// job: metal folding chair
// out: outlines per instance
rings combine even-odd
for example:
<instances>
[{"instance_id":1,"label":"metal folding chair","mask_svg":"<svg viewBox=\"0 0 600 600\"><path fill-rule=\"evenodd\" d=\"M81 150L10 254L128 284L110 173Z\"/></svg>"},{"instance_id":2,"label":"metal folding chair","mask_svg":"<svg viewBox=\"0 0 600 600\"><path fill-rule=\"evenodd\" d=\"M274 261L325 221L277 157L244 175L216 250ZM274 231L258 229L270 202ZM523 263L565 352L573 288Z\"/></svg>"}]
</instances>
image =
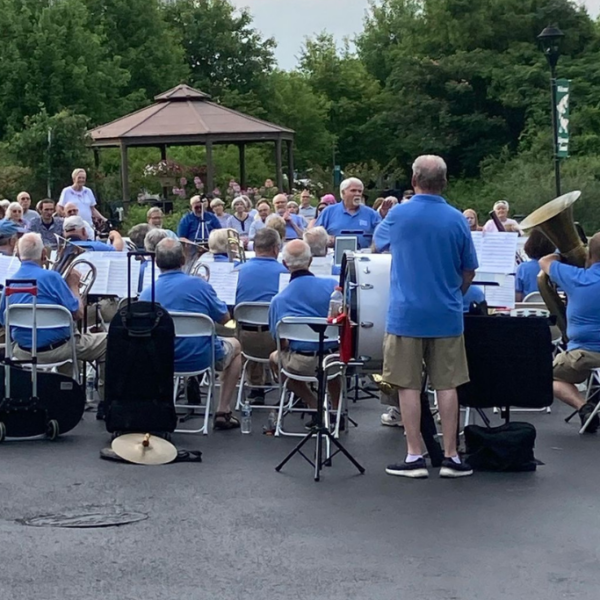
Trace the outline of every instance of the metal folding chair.
<instances>
[{"instance_id":1,"label":"metal folding chair","mask_svg":"<svg viewBox=\"0 0 600 600\"><path fill-rule=\"evenodd\" d=\"M596 392L600 390L600 368L594 368L592 371L587 384L586 402L590 400ZM578 432L581 434L585 433L586 429L593 418L597 415L600 410L600 402L598 402L593 411Z\"/></svg>"},{"instance_id":2,"label":"metal folding chair","mask_svg":"<svg viewBox=\"0 0 600 600\"><path fill-rule=\"evenodd\" d=\"M209 366L203 369L186 372L175 371L174 376L174 404L176 409L199 410L204 410L203 423L199 429L176 429L174 433L201 433L205 435L209 433L210 414L216 375L215 370L215 345L216 339L215 324L211 318L203 314L195 313L169 311L173 320L176 338L196 338L205 337L210 338L211 353ZM203 381L207 386L206 405L178 404L177 399L178 390L180 381L184 382L184 389L187 389L187 379L196 376L203 376Z\"/></svg>"},{"instance_id":3,"label":"metal folding chair","mask_svg":"<svg viewBox=\"0 0 600 600\"><path fill-rule=\"evenodd\" d=\"M291 342L305 342L318 343L320 335L310 327L311 322L326 322L326 319L306 317L285 317L277 324L276 333L276 339L278 359L278 368L280 376L279 389L280 387L279 404L275 436L303 436L307 434L286 431L283 427L283 419L288 414L302 412L314 412L314 410L296 407L296 402L291 394L286 403L286 398L289 394L287 384L290 379L307 383L319 384L316 375L310 376L304 376L292 373L283 368L281 359L282 347L282 339ZM341 377L341 393L336 414L336 423L333 435L338 438L342 413L342 409L345 405L346 392L344 366L339 367L339 355L331 354L324 357L324 366L326 374L326 381L329 382L337 377ZM339 326L329 326L325 332L326 339L338 341L339 336ZM325 416L329 420L330 411L328 405L328 394L326 389L325 398ZM331 368L329 363L335 363L335 372L327 374L327 370ZM283 375L285 379L282 383Z\"/></svg>"}]
</instances>

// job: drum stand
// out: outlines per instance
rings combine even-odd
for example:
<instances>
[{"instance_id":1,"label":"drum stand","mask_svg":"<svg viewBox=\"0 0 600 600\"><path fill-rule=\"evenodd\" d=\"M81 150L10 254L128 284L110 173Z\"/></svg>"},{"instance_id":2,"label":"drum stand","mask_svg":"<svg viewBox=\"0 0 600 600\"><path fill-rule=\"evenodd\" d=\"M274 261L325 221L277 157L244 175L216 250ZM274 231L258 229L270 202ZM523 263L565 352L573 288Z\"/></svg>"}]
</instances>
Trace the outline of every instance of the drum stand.
<instances>
[{"instance_id":1,"label":"drum stand","mask_svg":"<svg viewBox=\"0 0 600 600\"><path fill-rule=\"evenodd\" d=\"M312 324L311 328L319 334L317 378L318 382L317 401L317 422L300 442L275 469L278 473L288 461L297 453L301 455L314 469L314 481L320 481L320 472L323 466L330 466L332 457L341 452L357 469L362 474L366 471L333 435L324 422L326 376L323 363L324 357L325 331L328 325ZM302 450L305 444L313 437L315 438L315 456L314 461L307 457ZM323 444L324 438L336 447L336 452L323 458Z\"/></svg>"}]
</instances>

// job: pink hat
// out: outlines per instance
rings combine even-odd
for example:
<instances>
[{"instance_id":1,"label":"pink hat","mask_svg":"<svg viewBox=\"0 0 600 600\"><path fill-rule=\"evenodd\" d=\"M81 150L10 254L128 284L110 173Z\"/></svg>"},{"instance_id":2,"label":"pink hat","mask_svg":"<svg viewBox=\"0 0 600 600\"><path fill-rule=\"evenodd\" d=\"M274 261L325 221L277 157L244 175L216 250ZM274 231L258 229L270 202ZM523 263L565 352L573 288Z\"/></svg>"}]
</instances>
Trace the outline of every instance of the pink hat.
<instances>
[{"instance_id":1,"label":"pink hat","mask_svg":"<svg viewBox=\"0 0 600 600\"><path fill-rule=\"evenodd\" d=\"M326 194L321 198L320 202L329 205L336 204L337 202L335 196L332 194Z\"/></svg>"}]
</instances>

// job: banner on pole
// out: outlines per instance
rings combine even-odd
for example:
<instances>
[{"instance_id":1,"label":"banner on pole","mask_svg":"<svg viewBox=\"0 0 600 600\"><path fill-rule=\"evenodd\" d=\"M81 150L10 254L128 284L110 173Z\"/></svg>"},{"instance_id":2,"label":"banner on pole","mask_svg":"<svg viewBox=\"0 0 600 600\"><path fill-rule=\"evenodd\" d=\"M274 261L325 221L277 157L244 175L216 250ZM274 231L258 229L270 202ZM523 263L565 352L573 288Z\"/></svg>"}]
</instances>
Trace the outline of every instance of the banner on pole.
<instances>
[{"instance_id":1,"label":"banner on pole","mask_svg":"<svg viewBox=\"0 0 600 600\"><path fill-rule=\"evenodd\" d=\"M569 143L569 111L570 89L570 80L566 79L557 79L555 89L555 107L557 119L557 142L556 155L560 158L564 158L568 157Z\"/></svg>"}]
</instances>

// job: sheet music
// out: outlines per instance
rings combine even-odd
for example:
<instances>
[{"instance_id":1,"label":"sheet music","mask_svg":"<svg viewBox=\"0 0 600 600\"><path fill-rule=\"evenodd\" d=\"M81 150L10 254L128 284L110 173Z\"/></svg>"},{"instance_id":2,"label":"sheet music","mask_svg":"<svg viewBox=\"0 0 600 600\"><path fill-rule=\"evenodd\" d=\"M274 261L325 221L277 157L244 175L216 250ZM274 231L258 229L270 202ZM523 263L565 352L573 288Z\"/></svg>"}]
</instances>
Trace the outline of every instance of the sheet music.
<instances>
[{"instance_id":1,"label":"sheet music","mask_svg":"<svg viewBox=\"0 0 600 600\"><path fill-rule=\"evenodd\" d=\"M479 264L479 270L490 273L509 274L514 273L515 259L517 248L518 234L515 232L472 232L472 236Z\"/></svg>"},{"instance_id":2,"label":"sheet music","mask_svg":"<svg viewBox=\"0 0 600 600\"><path fill-rule=\"evenodd\" d=\"M106 290L108 286L110 262L109 260L100 256L94 256L94 252L91 252L80 255L73 263L75 269L79 261L86 260L93 264L96 268L96 278L92 287L90 288L89 293L93 295L106 295Z\"/></svg>"},{"instance_id":3,"label":"sheet music","mask_svg":"<svg viewBox=\"0 0 600 600\"><path fill-rule=\"evenodd\" d=\"M15 256L0 255L0 283L4 286L6 279L12 278L19 268L20 268L21 264L20 260Z\"/></svg>"},{"instance_id":4,"label":"sheet music","mask_svg":"<svg viewBox=\"0 0 600 600\"><path fill-rule=\"evenodd\" d=\"M236 292L239 273L235 268L234 263L222 262L214 262L209 265L210 272L209 283L212 286L220 300L231 306L235 305Z\"/></svg>"},{"instance_id":5,"label":"sheet music","mask_svg":"<svg viewBox=\"0 0 600 600\"><path fill-rule=\"evenodd\" d=\"M283 291L288 285L290 280L291 274L287 273L281 273L279 280L279 292ZM326 275L318 275L314 273L316 277L323 278L327 278L331 279L337 283L339 280L339 278L330 274ZM312 273L312 267L311 270Z\"/></svg>"},{"instance_id":6,"label":"sheet music","mask_svg":"<svg viewBox=\"0 0 600 600\"><path fill-rule=\"evenodd\" d=\"M131 260L131 287L128 292L127 284L128 272L128 261L122 261L123 260L110 260L110 264L108 284L106 290L106 295L113 295L118 297L137 296L138 290L138 285L140 266L140 262L135 260Z\"/></svg>"},{"instance_id":7,"label":"sheet music","mask_svg":"<svg viewBox=\"0 0 600 600\"><path fill-rule=\"evenodd\" d=\"M333 255L329 256L321 257L313 257L310 268L310 271L315 275L321 277L327 277L332 275L333 259Z\"/></svg>"},{"instance_id":8,"label":"sheet music","mask_svg":"<svg viewBox=\"0 0 600 600\"><path fill-rule=\"evenodd\" d=\"M493 307L503 307L511 309L515 307L515 275L509 275L505 277L503 284L496 286L483 286L485 296L488 306Z\"/></svg>"}]
</instances>

